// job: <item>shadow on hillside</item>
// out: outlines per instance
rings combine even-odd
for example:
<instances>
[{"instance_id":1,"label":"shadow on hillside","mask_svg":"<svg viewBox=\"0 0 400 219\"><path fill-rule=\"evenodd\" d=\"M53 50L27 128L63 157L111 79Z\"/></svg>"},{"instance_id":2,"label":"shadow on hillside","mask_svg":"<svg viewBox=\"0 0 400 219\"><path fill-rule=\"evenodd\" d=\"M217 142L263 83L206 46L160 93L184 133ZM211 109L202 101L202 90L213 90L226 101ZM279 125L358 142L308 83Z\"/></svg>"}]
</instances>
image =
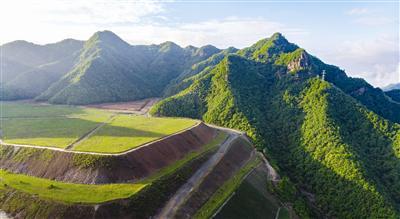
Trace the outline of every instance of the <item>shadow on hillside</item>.
<instances>
[{"instance_id":1,"label":"shadow on hillside","mask_svg":"<svg viewBox=\"0 0 400 219\"><path fill-rule=\"evenodd\" d=\"M321 209L328 217L351 218L389 218L397 210L378 193L374 192L355 182L347 179L339 175L329 167L322 163L322 159L329 163L329 153L333 153L328 148L324 148L324 155L312 155L302 142L304 137L301 129L305 121L305 113L297 107L296 101L289 103L283 97L284 91L288 89L286 83L280 83L277 81L274 86L264 90L266 94L259 104L264 104L261 109L250 109L240 104L238 106L247 118L253 118L255 113L263 108L265 117L261 125L259 121L252 124L259 130L267 146L269 153L277 162L281 173L290 177L291 181L295 182L299 187L315 195L315 197L308 198L315 213L314 217L322 217L319 212ZM304 87L295 86L290 89L298 98ZM364 176L371 185L377 187L376 182L370 180L368 177ZM351 157L358 157L363 155L358 152ZM326 145L315 145L316 148L321 147L326 147ZM366 170L371 171L372 162ZM319 133L314 130L314 135L319 135ZM354 147L351 143L347 147ZM350 157L346 159L354 159ZM385 171L381 169L378 171Z\"/></svg>"},{"instance_id":2,"label":"shadow on hillside","mask_svg":"<svg viewBox=\"0 0 400 219\"><path fill-rule=\"evenodd\" d=\"M352 106L345 101L352 101L350 100L344 100L337 96L331 96L336 100L327 102L330 104L333 102L338 103L343 107L336 107L331 104L328 108L328 115L340 129L339 129L341 137L348 147L359 159L367 174L366 178L373 182L379 191L392 199L386 201L394 201L400 208L400 159L397 158L393 147L393 141L387 135L390 135L390 131L394 132L394 129L388 129L386 135L382 133L375 128L373 123L367 116L365 111L364 113L355 107L355 101ZM377 121L378 125L382 125Z\"/></svg>"}]
</instances>

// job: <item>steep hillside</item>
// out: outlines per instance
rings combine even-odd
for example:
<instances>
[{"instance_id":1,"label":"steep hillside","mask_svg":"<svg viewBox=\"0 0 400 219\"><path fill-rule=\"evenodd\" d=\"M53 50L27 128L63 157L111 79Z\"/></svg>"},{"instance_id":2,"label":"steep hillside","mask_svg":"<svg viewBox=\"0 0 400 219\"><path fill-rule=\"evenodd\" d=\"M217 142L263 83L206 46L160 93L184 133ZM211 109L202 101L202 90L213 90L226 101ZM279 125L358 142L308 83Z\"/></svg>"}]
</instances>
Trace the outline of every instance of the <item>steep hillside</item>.
<instances>
[{"instance_id":1,"label":"steep hillside","mask_svg":"<svg viewBox=\"0 0 400 219\"><path fill-rule=\"evenodd\" d=\"M192 76L194 76L198 77L197 75L202 72L213 67L219 63L226 55L234 53L238 51L236 48L231 47L229 48L221 51L217 53L202 61L198 62L194 64L189 68L185 69L180 75L169 83L164 92L164 96L168 97L173 95L186 88L192 83L195 77ZM201 50L202 48L198 49Z\"/></svg>"},{"instance_id":2,"label":"steep hillside","mask_svg":"<svg viewBox=\"0 0 400 219\"><path fill-rule=\"evenodd\" d=\"M215 67L197 77L189 87L176 95L162 101L152 109L151 113L157 115L199 118L211 123L246 131L260 149L265 149L267 157L273 158L281 174L289 177L299 191L305 195L313 215L323 214L330 217L349 218L396 218L400 216L400 186L399 182L400 170L400 126L381 117L399 121L400 106L389 99L379 89L375 89L364 81L347 77L339 68L325 64L296 46L290 43L279 34L274 34L271 38L260 41L251 47L239 51L237 55L229 55ZM301 206L296 206L296 201L294 208L299 215L307 215ZM323 69L327 74L321 79Z\"/></svg>"},{"instance_id":3,"label":"steep hillside","mask_svg":"<svg viewBox=\"0 0 400 219\"><path fill-rule=\"evenodd\" d=\"M120 101L143 98L152 94L148 84L135 72L140 71L140 66L136 65L134 60L128 59L131 53L130 49L130 45L123 41L117 36L109 32L99 32L90 38L85 44L81 54L79 60L74 69L57 82L53 84L50 88L37 98L39 100L47 100L52 103L82 104L91 103Z\"/></svg>"},{"instance_id":4,"label":"steep hillside","mask_svg":"<svg viewBox=\"0 0 400 219\"><path fill-rule=\"evenodd\" d=\"M400 104L390 101L381 89L375 88L362 79L348 77L344 71L335 66L326 64L317 58L309 54L303 49L294 44L289 42L279 33L275 33L272 37L261 40L249 47L236 52L236 54L249 60L253 60L259 64L267 65L271 70L271 74L275 74L278 78L289 73L293 75L297 78L303 76L322 76L324 70L325 72L324 79L330 82L341 89L341 90L355 98L370 109L379 115L385 118L396 122L400 122ZM175 94L189 87L196 80L204 75L207 75L212 69L217 64L232 52L218 54L209 58L214 61L204 61L198 64L200 71L195 75L185 79L171 87L166 91L166 96Z\"/></svg>"},{"instance_id":5,"label":"steep hillside","mask_svg":"<svg viewBox=\"0 0 400 219\"><path fill-rule=\"evenodd\" d=\"M95 34L86 42L80 56L79 60L74 69L53 85L37 98L39 100L46 100L52 103L81 104L135 100L150 97L160 96L167 85L172 80L179 76L184 70L190 68L193 64L201 61L220 51L219 49L211 46L207 46L199 48L192 47L182 48L171 42L166 42L159 45L139 46L131 46L116 35L109 31L103 31Z\"/></svg>"}]
</instances>

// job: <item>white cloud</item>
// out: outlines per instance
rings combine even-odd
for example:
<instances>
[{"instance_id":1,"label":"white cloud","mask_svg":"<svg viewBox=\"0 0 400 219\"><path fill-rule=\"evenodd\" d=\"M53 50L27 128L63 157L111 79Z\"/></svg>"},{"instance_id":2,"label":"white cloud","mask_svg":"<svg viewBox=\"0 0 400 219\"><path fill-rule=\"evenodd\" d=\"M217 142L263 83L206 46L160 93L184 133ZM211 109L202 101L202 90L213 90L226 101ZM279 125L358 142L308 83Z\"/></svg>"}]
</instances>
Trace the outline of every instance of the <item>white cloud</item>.
<instances>
[{"instance_id":1,"label":"white cloud","mask_svg":"<svg viewBox=\"0 0 400 219\"><path fill-rule=\"evenodd\" d=\"M85 38L98 29L103 29L108 26L114 26L132 24L140 22L147 16L158 14L163 11L163 5L159 2L147 0L136 1L130 0L109 1L103 0L43 0L39 1L17 0L6 0L1 2L0 13L0 24L1 32L0 41L5 42L17 39L25 39L43 43L56 39L60 40L66 36L81 38Z\"/></svg>"},{"instance_id":2,"label":"white cloud","mask_svg":"<svg viewBox=\"0 0 400 219\"><path fill-rule=\"evenodd\" d=\"M347 11L346 13L350 15L362 15L370 13L370 11L366 8L354 8L352 9Z\"/></svg>"},{"instance_id":3,"label":"white cloud","mask_svg":"<svg viewBox=\"0 0 400 219\"><path fill-rule=\"evenodd\" d=\"M345 69L348 74L355 77L360 77L365 79L370 83L376 86L384 86L391 83L399 82L400 78L399 65L400 65L399 42L398 36L393 36L381 35L371 39L362 39L346 41L338 45L333 51L327 51L322 55L326 61L337 65Z\"/></svg>"},{"instance_id":4,"label":"white cloud","mask_svg":"<svg viewBox=\"0 0 400 219\"><path fill-rule=\"evenodd\" d=\"M366 16L364 17L360 17L355 19L354 22L360 24L371 26L379 26L391 24L394 24L395 20L387 17L381 16Z\"/></svg>"},{"instance_id":5,"label":"white cloud","mask_svg":"<svg viewBox=\"0 0 400 219\"><path fill-rule=\"evenodd\" d=\"M370 26L379 26L391 24L394 24L396 20L385 15L376 10L364 8L353 8L353 9L346 11L346 14L352 17L352 21L357 24L365 25Z\"/></svg>"},{"instance_id":6,"label":"white cloud","mask_svg":"<svg viewBox=\"0 0 400 219\"><path fill-rule=\"evenodd\" d=\"M240 47L239 48L251 45L258 40L268 37L278 30L288 36L308 34L304 30L295 28L288 27L280 23L266 20L261 18L244 18L230 17L218 20L213 20L191 23L176 23L168 26L162 25L148 25L134 26L129 28L119 27L113 28L113 30L126 40L133 44L140 44L159 43L168 40L173 41L183 46L190 45L200 46L207 44L212 44L223 49L230 46Z\"/></svg>"}]
</instances>

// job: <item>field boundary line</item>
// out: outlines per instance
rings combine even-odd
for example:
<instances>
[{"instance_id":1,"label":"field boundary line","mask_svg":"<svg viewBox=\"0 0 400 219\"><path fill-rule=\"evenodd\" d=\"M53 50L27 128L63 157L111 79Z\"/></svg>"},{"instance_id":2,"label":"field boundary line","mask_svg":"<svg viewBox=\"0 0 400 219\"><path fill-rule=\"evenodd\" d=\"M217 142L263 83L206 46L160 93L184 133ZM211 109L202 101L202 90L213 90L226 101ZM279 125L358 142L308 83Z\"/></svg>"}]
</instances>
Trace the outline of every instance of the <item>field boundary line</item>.
<instances>
[{"instance_id":1,"label":"field boundary line","mask_svg":"<svg viewBox=\"0 0 400 219\"><path fill-rule=\"evenodd\" d=\"M17 144L7 143L0 139L0 145L12 146L17 147L36 148L41 149L45 149L63 152L67 153L86 154L96 155L109 156L119 156L124 155L152 144L170 138L174 136L190 130L199 126L202 124L208 125L200 121L196 121L198 122L187 128L175 133L163 137L146 143L139 146L126 151L121 152L117 153L108 153L94 152L82 151L66 150L65 148L61 148L45 146L33 145Z\"/></svg>"},{"instance_id":2,"label":"field boundary line","mask_svg":"<svg viewBox=\"0 0 400 219\"><path fill-rule=\"evenodd\" d=\"M118 114L113 114L105 121L98 125L94 128L76 140L72 143L65 147L65 150L71 150L78 144L83 141L87 139L91 136L98 130L100 129L107 124L113 121L113 120L117 115Z\"/></svg>"}]
</instances>

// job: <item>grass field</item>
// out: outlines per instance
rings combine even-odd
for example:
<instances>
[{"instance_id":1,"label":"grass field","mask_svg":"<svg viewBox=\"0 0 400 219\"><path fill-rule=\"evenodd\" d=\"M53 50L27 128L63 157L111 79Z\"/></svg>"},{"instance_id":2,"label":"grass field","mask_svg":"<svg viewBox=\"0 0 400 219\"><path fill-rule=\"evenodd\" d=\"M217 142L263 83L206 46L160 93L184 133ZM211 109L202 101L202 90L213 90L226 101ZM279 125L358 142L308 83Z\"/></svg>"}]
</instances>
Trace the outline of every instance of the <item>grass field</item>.
<instances>
[{"instance_id":1,"label":"grass field","mask_svg":"<svg viewBox=\"0 0 400 219\"><path fill-rule=\"evenodd\" d=\"M9 173L3 170L0 170L0 188L10 187L23 192L34 195L38 195L40 198L49 199L70 203L99 203L111 200L129 197L139 191L147 185L145 184L114 184L98 185L76 184L60 182L19 174L15 174Z\"/></svg>"},{"instance_id":2,"label":"grass field","mask_svg":"<svg viewBox=\"0 0 400 219\"><path fill-rule=\"evenodd\" d=\"M196 124L195 120L171 118L157 118L132 115L124 115L122 114L117 116L110 122L97 131L91 136L74 147L74 150L82 151L115 153L125 151L134 148L143 144L163 137L172 134Z\"/></svg>"},{"instance_id":3,"label":"grass field","mask_svg":"<svg viewBox=\"0 0 400 219\"><path fill-rule=\"evenodd\" d=\"M88 138L76 145L72 150L109 153L116 153L125 151L138 146L147 142L152 141L177 132L194 125L196 121L187 119L165 118L151 118L139 116L120 114L111 119L115 113L109 111L103 110L69 106L47 105L43 105L15 102L1 102L0 111L0 120L1 138L5 143L16 144L22 144L63 148L67 147L93 130L97 127L101 127ZM106 122L104 126L100 126Z\"/></svg>"},{"instance_id":4,"label":"grass field","mask_svg":"<svg viewBox=\"0 0 400 219\"><path fill-rule=\"evenodd\" d=\"M7 103L2 103L0 117L0 127L2 131L2 138L4 142L15 144L23 144L55 147L64 148L78 139L83 135L89 132L102 123L108 120L112 114L106 111L66 106L59 106L39 105L19 103Z\"/></svg>"},{"instance_id":5,"label":"grass field","mask_svg":"<svg viewBox=\"0 0 400 219\"><path fill-rule=\"evenodd\" d=\"M72 106L50 105L33 104L20 102L16 102L0 101L0 118L25 118L48 117L57 117L69 115L74 114L83 114L84 110L83 108L74 107Z\"/></svg>"}]
</instances>

